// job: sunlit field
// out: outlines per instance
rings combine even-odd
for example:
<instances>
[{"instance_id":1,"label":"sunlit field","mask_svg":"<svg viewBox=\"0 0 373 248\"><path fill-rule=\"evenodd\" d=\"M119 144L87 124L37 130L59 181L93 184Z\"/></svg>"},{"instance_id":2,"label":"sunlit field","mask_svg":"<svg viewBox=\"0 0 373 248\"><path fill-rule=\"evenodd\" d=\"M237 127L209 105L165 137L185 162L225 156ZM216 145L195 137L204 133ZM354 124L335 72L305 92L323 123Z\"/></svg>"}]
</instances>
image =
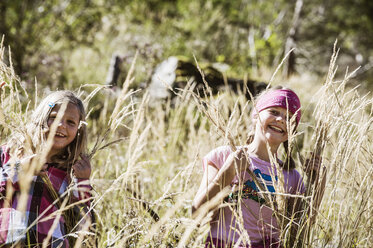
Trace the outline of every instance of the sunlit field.
<instances>
[{"instance_id":1,"label":"sunlit field","mask_svg":"<svg viewBox=\"0 0 373 248\"><path fill-rule=\"evenodd\" d=\"M98 243L98 247L204 247L210 215L202 215L196 220L191 219L191 204L202 177L201 159L212 149L221 145L237 145L244 144L251 129L250 112L252 105L241 92L236 94L224 89L217 95L211 95L203 98L193 93L192 82L172 100L156 100L151 98L146 89L136 90L132 87L134 71L130 70L121 88L113 89L100 85L87 84L73 90L83 99L88 113L89 154L93 168L91 180L94 189L92 202L97 224L96 230L87 230L83 233L78 232L73 234L84 238L78 240L75 247L83 247L82 242L90 236L91 244ZM303 113L298 132L292 143L298 169L308 183L308 179L303 173L302 162L313 151L321 152L323 159L323 168L320 173L320 182L325 176L326 184L325 193L319 208L310 210L318 212L314 225L310 225L306 211L300 218L298 234L292 244L302 247L373 247L373 189L372 96L348 85L349 79L353 74L353 69L336 68L338 55L336 51L330 61L329 73L320 78L312 75L295 76L287 80L275 73L276 67L269 71L266 83L288 86L296 91L301 100ZM1 143L6 143L9 135L24 128L36 103L48 93L35 82L34 91L26 91L21 81L9 66L1 61L0 68L1 97L0 120ZM312 207L315 193L320 183L316 183L314 188L309 190L310 194L303 197L306 208ZM282 225L284 243L290 242L288 232L289 225ZM336 78L334 73L346 70L345 77Z\"/></svg>"}]
</instances>

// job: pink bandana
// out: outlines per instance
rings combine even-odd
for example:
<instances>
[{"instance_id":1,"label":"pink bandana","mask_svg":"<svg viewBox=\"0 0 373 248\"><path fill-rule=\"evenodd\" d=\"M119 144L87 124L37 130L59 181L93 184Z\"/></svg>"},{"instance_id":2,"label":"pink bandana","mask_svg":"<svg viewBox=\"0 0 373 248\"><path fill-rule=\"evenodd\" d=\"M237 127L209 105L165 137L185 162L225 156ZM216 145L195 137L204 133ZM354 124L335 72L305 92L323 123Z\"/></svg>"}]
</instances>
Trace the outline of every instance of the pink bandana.
<instances>
[{"instance_id":1,"label":"pink bandana","mask_svg":"<svg viewBox=\"0 0 373 248\"><path fill-rule=\"evenodd\" d=\"M298 97L293 91L286 89L278 89L276 90L271 90L266 93L259 98L257 103L256 106L253 111L253 115L257 113L257 111L260 112L265 109L272 107L281 107L289 110L292 114L296 114L296 118L297 126L299 122L301 117L301 112L300 108L301 106L300 101Z\"/></svg>"}]
</instances>

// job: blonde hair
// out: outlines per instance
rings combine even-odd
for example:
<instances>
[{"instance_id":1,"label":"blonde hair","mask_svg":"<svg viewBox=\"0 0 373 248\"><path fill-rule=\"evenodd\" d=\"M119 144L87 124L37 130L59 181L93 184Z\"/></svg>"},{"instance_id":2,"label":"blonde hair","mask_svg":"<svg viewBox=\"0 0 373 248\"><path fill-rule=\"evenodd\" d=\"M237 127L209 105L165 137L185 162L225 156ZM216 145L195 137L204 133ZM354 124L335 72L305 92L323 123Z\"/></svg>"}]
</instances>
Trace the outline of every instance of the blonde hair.
<instances>
[{"instance_id":1,"label":"blonde hair","mask_svg":"<svg viewBox=\"0 0 373 248\"><path fill-rule=\"evenodd\" d=\"M87 137L86 125L84 125L86 115L83 103L72 91L56 91L51 93L43 99L33 112L31 116L31 121L26 127L26 132L22 134L20 139L20 134L12 141L18 143L16 149L17 155L24 155L29 152L34 153L39 153L44 146L46 141L46 132L49 131L48 123L49 116L54 107L70 103L77 107L79 114L79 125L76 137L66 148L63 152L52 157L53 162L66 165L71 165L74 161L78 159L80 154L84 153L86 149ZM12 145L10 141L10 148L13 149ZM33 151L25 151L29 148ZM29 146L25 144L29 142Z\"/></svg>"},{"instance_id":2,"label":"blonde hair","mask_svg":"<svg viewBox=\"0 0 373 248\"><path fill-rule=\"evenodd\" d=\"M289 144L288 140L284 142L283 143L283 144L285 152L285 161L279 165L285 170L291 170L295 168L296 167L294 159L292 157L292 146L289 146ZM252 112L254 111L254 108L260 97L270 91L282 89L285 89L293 91L292 89L280 85L261 92L258 96L255 97ZM249 144L253 142L254 138L255 130L255 128L252 124L252 129L250 133L249 131L248 137L246 143ZM296 134L296 126L293 131L292 129L292 134ZM249 114L252 115L252 113Z\"/></svg>"}]
</instances>

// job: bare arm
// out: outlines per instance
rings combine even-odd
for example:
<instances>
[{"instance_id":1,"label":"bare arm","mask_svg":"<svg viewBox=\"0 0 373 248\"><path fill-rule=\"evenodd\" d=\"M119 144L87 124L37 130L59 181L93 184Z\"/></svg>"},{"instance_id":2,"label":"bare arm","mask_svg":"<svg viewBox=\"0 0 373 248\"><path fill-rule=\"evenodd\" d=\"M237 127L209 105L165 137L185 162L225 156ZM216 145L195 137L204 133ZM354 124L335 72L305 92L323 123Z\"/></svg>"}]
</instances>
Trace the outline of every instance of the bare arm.
<instances>
[{"instance_id":1,"label":"bare arm","mask_svg":"<svg viewBox=\"0 0 373 248\"><path fill-rule=\"evenodd\" d=\"M220 170L216 167L213 163L209 162L203 176L201 184L198 190L193 202L192 209L193 217L196 217L196 211L202 207L206 203L207 203L217 196L219 192L220 192L227 187L229 187L232 181L237 174L235 165L238 164L237 168L240 172L246 168L247 161L243 150L240 150L233 153L229 156ZM214 205L208 206L208 210L214 209L219 203L217 201Z\"/></svg>"},{"instance_id":2,"label":"bare arm","mask_svg":"<svg viewBox=\"0 0 373 248\"><path fill-rule=\"evenodd\" d=\"M320 156L315 153L311 153L310 158L306 160L305 167L305 171L309 178L307 188L306 194L312 196L311 204L309 210L309 215L311 219L312 224L315 220L324 194L326 183L326 179L327 171L325 165L321 171L322 160L321 156Z\"/></svg>"},{"instance_id":3,"label":"bare arm","mask_svg":"<svg viewBox=\"0 0 373 248\"><path fill-rule=\"evenodd\" d=\"M220 189L215 183L219 170L212 163L208 163L208 164L204 172L200 186L197 192L193 201L192 209L192 213L194 214L196 210L210 199L216 195ZM214 186L216 187L211 187Z\"/></svg>"},{"instance_id":4,"label":"bare arm","mask_svg":"<svg viewBox=\"0 0 373 248\"><path fill-rule=\"evenodd\" d=\"M312 195L312 205L310 206L309 213L311 223L314 223L316 219L322 199L324 195L326 183L327 170L328 169L324 168L321 175L320 179L319 181L319 176L316 181L315 179L314 191Z\"/></svg>"},{"instance_id":5,"label":"bare arm","mask_svg":"<svg viewBox=\"0 0 373 248\"><path fill-rule=\"evenodd\" d=\"M288 217L295 220L299 224L293 225L291 230L292 236L291 238L295 240L298 232L299 227L301 227L301 231L305 234L308 232L303 228L311 228L315 222L324 193L325 189L327 171L325 167L322 171L320 170L322 161L322 157L312 154L311 153L311 158L307 159L305 163L304 171L308 178L307 188L306 189L305 196L310 196L312 197L305 201L299 198L295 197L290 197L288 200Z\"/></svg>"}]
</instances>

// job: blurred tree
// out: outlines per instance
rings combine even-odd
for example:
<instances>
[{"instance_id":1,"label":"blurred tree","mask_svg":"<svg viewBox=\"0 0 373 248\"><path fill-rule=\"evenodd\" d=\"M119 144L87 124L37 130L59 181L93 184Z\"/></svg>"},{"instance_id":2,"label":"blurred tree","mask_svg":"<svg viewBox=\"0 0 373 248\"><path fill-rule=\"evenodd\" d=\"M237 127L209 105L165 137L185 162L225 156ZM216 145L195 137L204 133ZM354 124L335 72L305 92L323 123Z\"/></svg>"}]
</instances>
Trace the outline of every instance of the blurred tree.
<instances>
[{"instance_id":1,"label":"blurred tree","mask_svg":"<svg viewBox=\"0 0 373 248\"><path fill-rule=\"evenodd\" d=\"M95 70L106 70L113 51L122 50L127 56L137 49L141 51L139 60L147 63L149 68L170 55L185 55L191 57L194 53L199 60L224 62L230 65L232 76L240 76L247 74L257 75L258 69L264 66L272 67L278 65L286 52L295 47L296 49L285 66L285 72L317 71L322 72L329 59L332 45L337 37L349 64L353 61L364 66L364 70L368 72L373 64L372 48L370 44L373 37L373 0L357 0L352 2L348 0L316 0L312 1L296 0L236 0L232 1L220 0L146 0L87 0L81 1L59 0L0 0L0 7L0 33L5 35L5 44L11 46L14 65L18 74L32 72L30 78L38 74L41 67L45 72L47 67L52 67L44 57L53 57L55 61L62 61L60 67L54 67L53 72L67 70L62 67L70 64L69 57L74 51L84 46L97 53L97 57L106 56L107 63ZM69 71L65 71L50 79L56 81L64 81L71 76ZM100 67L101 60L95 65Z\"/></svg>"},{"instance_id":2,"label":"blurred tree","mask_svg":"<svg viewBox=\"0 0 373 248\"><path fill-rule=\"evenodd\" d=\"M287 38L286 39L284 51L285 55L289 53L291 50L296 48L296 44L298 37L298 32L300 24L301 16L301 12L303 5L303 0L296 0L293 17L288 34ZM296 72L296 60L295 51L294 51L289 54L289 56L284 66L284 71L283 69L284 74L288 77Z\"/></svg>"},{"instance_id":3,"label":"blurred tree","mask_svg":"<svg viewBox=\"0 0 373 248\"><path fill-rule=\"evenodd\" d=\"M5 44L11 45L12 51L12 59L15 69L18 74L28 71L33 65L27 63L26 59L36 53L40 53L40 49L47 48L51 48L51 46L42 47L48 43L53 43L55 48L60 51L67 48L71 48L78 44L89 44L93 42L95 33L99 27L102 13L98 5L89 0L85 1L66 1L51 0L47 1L39 0L2 0L0 3L0 12L2 19L0 23L0 33L5 35Z\"/></svg>"},{"instance_id":4,"label":"blurred tree","mask_svg":"<svg viewBox=\"0 0 373 248\"><path fill-rule=\"evenodd\" d=\"M369 0L359 0L355 1L341 0L330 0L326 1L318 0L305 2L303 10L303 18L301 27L299 31L299 45L298 54L303 58L304 64L310 70L324 72L320 65L324 64L330 57L332 51L331 47L335 40L338 39L338 45L342 49L346 64L353 64L365 66L373 63L373 49L372 45L373 35L373 1Z\"/></svg>"}]
</instances>

